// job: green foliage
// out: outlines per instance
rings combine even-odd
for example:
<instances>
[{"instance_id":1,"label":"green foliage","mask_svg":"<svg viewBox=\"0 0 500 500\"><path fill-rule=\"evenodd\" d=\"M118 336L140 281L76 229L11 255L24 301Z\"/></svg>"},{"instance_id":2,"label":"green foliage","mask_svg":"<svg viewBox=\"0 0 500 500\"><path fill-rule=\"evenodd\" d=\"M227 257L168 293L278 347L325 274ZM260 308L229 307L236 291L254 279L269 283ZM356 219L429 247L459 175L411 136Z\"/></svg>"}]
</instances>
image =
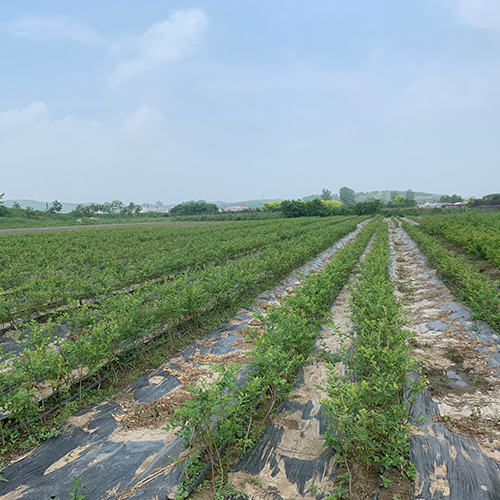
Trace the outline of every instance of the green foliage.
<instances>
[{"instance_id":1,"label":"green foliage","mask_svg":"<svg viewBox=\"0 0 500 500\"><path fill-rule=\"evenodd\" d=\"M52 203L52 205L48 210L49 213L60 213L63 207L61 203L59 201L55 200Z\"/></svg>"},{"instance_id":2,"label":"green foliage","mask_svg":"<svg viewBox=\"0 0 500 500\"><path fill-rule=\"evenodd\" d=\"M1 323L10 322L18 326L23 353L14 360L10 370L0 372L0 408L10 411L14 422L21 423L29 435L34 433L33 420L44 410L45 394L39 391L39 381L47 381L56 393L63 391L70 385L96 374L107 365L122 361L122 352L136 347L158 330L182 328L192 324L204 325L215 317L224 317L244 302L279 282L281 278L356 228L358 219L334 224L332 219L308 219L301 220L273 220L261 222L188 228L116 228L111 230L15 235L2 235L2 256L4 272L0 276L5 293L0 308ZM69 336L68 341L57 340L55 346L50 345L50 334L61 322L65 323ZM55 316L54 322L40 323L29 319L34 315ZM282 394L281 381L275 381L275 394ZM81 255L70 252L71 248L81 248Z\"/></svg>"},{"instance_id":3,"label":"green foliage","mask_svg":"<svg viewBox=\"0 0 500 500\"><path fill-rule=\"evenodd\" d=\"M252 444L249 433L250 427L262 404L262 395L266 392L268 402L266 418L289 393L293 385L297 371L307 358L325 315L329 310L334 299L346 283L351 271L362 253L375 229L377 222L371 222L355 239L339 251L322 272L303 279L303 285L295 295L282 302L281 308L269 309L266 317L261 319L265 326L265 333L255 338L255 348L251 354L251 363L247 370L248 376L245 386L236 385L237 367L225 368L219 367L219 378L211 384L202 383L200 387L190 389L194 397L184 407L176 410L176 415L169 423L169 428L178 428L178 435L182 437L186 446L191 446L195 453L208 455L212 467L213 479L216 467L223 475L221 458L213 452L224 443L238 443L245 449Z\"/></svg>"},{"instance_id":4,"label":"green foliage","mask_svg":"<svg viewBox=\"0 0 500 500\"><path fill-rule=\"evenodd\" d=\"M351 188L345 187L341 187L339 190L339 198L342 203L346 205L353 204L354 204L356 200L355 193Z\"/></svg>"},{"instance_id":5,"label":"green foliage","mask_svg":"<svg viewBox=\"0 0 500 500\"><path fill-rule=\"evenodd\" d=\"M356 203L353 208L353 212L358 216L369 215L373 215L380 212L380 211L383 206L383 202L380 200L373 199L362 202Z\"/></svg>"},{"instance_id":6,"label":"green foliage","mask_svg":"<svg viewBox=\"0 0 500 500\"><path fill-rule=\"evenodd\" d=\"M495 193L486 195L481 198L477 199L474 198L468 201L467 203L469 207L483 206L487 206L496 207L500 205L500 193Z\"/></svg>"},{"instance_id":7,"label":"green foliage","mask_svg":"<svg viewBox=\"0 0 500 500\"><path fill-rule=\"evenodd\" d=\"M439 200L439 202L444 203L452 203L463 202L463 198L460 196L456 194L452 194L454 195L442 195Z\"/></svg>"},{"instance_id":8,"label":"green foliage","mask_svg":"<svg viewBox=\"0 0 500 500\"><path fill-rule=\"evenodd\" d=\"M409 189L408 189L405 194L405 198L408 200L412 199L413 201L415 198L415 192L413 190Z\"/></svg>"},{"instance_id":9,"label":"green foliage","mask_svg":"<svg viewBox=\"0 0 500 500\"><path fill-rule=\"evenodd\" d=\"M190 215L209 214L218 213L219 209L218 209L217 205L208 203L202 199L198 201L191 201L187 202L177 205L170 210L170 214L175 215L184 215L182 216Z\"/></svg>"},{"instance_id":10,"label":"green foliage","mask_svg":"<svg viewBox=\"0 0 500 500\"><path fill-rule=\"evenodd\" d=\"M321 199L326 201L327 200L331 200L333 199L333 195L331 191L327 189L323 188L322 190Z\"/></svg>"},{"instance_id":11,"label":"green foliage","mask_svg":"<svg viewBox=\"0 0 500 500\"><path fill-rule=\"evenodd\" d=\"M420 223L421 228L428 234L442 237L465 250L469 253L477 257L489 260L500 267L500 213L489 213L469 212L469 213L438 215L428 215L424 216Z\"/></svg>"},{"instance_id":12,"label":"green foliage","mask_svg":"<svg viewBox=\"0 0 500 500\"><path fill-rule=\"evenodd\" d=\"M1 193L3 194L0 194L0 217L4 216L8 214L8 209L3 205L3 201L2 200L5 193Z\"/></svg>"},{"instance_id":13,"label":"green foliage","mask_svg":"<svg viewBox=\"0 0 500 500\"><path fill-rule=\"evenodd\" d=\"M299 200L285 200L280 203L280 207L284 217L289 218L318 216L323 217L343 214L347 213L347 211L340 201L332 200L322 200L317 198L309 201Z\"/></svg>"},{"instance_id":14,"label":"green foliage","mask_svg":"<svg viewBox=\"0 0 500 500\"><path fill-rule=\"evenodd\" d=\"M401 307L394 296L393 285L389 275L390 260L387 225L383 224L378 230L372 249L361 266L361 278L352 286L351 315L353 329L344 341L341 351L346 368L345 375L336 375L332 367L331 383L328 389L329 398L323 404L332 422L325 436L325 441L335 449L368 465L377 464L384 470L392 466L408 466L408 440L409 436L407 399L404 393L417 394L423 382L411 382L408 375L415 367L415 362L409 355L411 349ZM347 347L351 342L354 346L352 353Z\"/></svg>"},{"instance_id":15,"label":"green foliage","mask_svg":"<svg viewBox=\"0 0 500 500\"><path fill-rule=\"evenodd\" d=\"M266 202L263 204L262 211L267 212L277 212L281 211L281 203L278 201L274 201L272 202Z\"/></svg>"},{"instance_id":16,"label":"green foliage","mask_svg":"<svg viewBox=\"0 0 500 500\"><path fill-rule=\"evenodd\" d=\"M85 205L80 204L69 214L75 217L93 217L98 213L113 214L123 216L127 216L136 215L140 213L143 208L139 205L131 202L126 206L119 200L115 200L111 202L106 202L103 204L94 204L96 203Z\"/></svg>"},{"instance_id":17,"label":"green foliage","mask_svg":"<svg viewBox=\"0 0 500 500\"><path fill-rule=\"evenodd\" d=\"M83 485L83 482L79 481L76 477L77 476L73 476L73 481L74 485L71 490L68 500L85 500L87 496L85 492L85 488L81 485Z\"/></svg>"},{"instance_id":18,"label":"green foliage","mask_svg":"<svg viewBox=\"0 0 500 500\"><path fill-rule=\"evenodd\" d=\"M447 250L436 240L422 231L418 226L403 222L403 227L414 240L428 259L430 264L437 268L440 278L449 286L451 291L463 302L468 305L474 310L476 318L484 320L496 330L500 330L500 297L498 291L498 282L494 282L487 276L478 271L464 256L455 257L451 252Z\"/></svg>"}]
</instances>

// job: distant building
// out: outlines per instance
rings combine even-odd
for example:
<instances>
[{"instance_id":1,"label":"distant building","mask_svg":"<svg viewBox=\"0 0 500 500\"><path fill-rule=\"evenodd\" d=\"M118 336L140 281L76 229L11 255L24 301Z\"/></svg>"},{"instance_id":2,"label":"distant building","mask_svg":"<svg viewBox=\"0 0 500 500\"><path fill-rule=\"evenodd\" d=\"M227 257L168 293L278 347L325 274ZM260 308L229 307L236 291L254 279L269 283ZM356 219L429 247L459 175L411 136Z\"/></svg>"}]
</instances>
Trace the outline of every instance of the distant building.
<instances>
[{"instance_id":1,"label":"distant building","mask_svg":"<svg viewBox=\"0 0 500 500\"><path fill-rule=\"evenodd\" d=\"M427 209L438 208L447 209L466 208L467 204L463 202L451 203L443 203L439 202L435 203L431 203L427 202L427 203L419 205L418 204L416 208L421 209Z\"/></svg>"},{"instance_id":2,"label":"distant building","mask_svg":"<svg viewBox=\"0 0 500 500\"><path fill-rule=\"evenodd\" d=\"M235 212L249 209L249 207L247 206L229 206L231 207L227 207L223 210L231 212Z\"/></svg>"},{"instance_id":3,"label":"distant building","mask_svg":"<svg viewBox=\"0 0 500 500\"><path fill-rule=\"evenodd\" d=\"M146 203L142 205L141 213L150 212L157 212L166 213L170 211L170 209L177 205L173 204L169 205L159 205Z\"/></svg>"}]
</instances>

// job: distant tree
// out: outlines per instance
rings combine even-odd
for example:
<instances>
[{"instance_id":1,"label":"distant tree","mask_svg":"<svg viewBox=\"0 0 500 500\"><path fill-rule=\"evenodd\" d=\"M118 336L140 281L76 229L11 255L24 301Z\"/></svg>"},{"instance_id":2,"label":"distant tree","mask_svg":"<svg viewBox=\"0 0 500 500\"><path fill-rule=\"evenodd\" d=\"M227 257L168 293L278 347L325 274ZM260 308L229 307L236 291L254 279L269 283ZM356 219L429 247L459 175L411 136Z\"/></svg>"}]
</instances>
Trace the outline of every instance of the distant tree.
<instances>
[{"instance_id":1,"label":"distant tree","mask_svg":"<svg viewBox=\"0 0 500 500\"><path fill-rule=\"evenodd\" d=\"M302 198L302 200L307 201L309 201L315 199L321 199L321 195L319 194L311 194L313 195L309 195Z\"/></svg>"},{"instance_id":2,"label":"distant tree","mask_svg":"<svg viewBox=\"0 0 500 500\"><path fill-rule=\"evenodd\" d=\"M290 218L301 217L306 216L306 208L305 204L308 203L301 200L283 200L281 203L281 207L284 217Z\"/></svg>"},{"instance_id":3,"label":"distant tree","mask_svg":"<svg viewBox=\"0 0 500 500\"><path fill-rule=\"evenodd\" d=\"M35 219L36 217L36 213L33 207L29 206L27 206L25 210L26 217L31 219Z\"/></svg>"},{"instance_id":4,"label":"distant tree","mask_svg":"<svg viewBox=\"0 0 500 500\"><path fill-rule=\"evenodd\" d=\"M156 203L156 204L158 207L162 207L164 205L162 201L160 200L159 199Z\"/></svg>"},{"instance_id":5,"label":"distant tree","mask_svg":"<svg viewBox=\"0 0 500 500\"><path fill-rule=\"evenodd\" d=\"M59 213L62 209L63 207L61 203L56 200L55 199L52 203L51 207L47 210L47 212L52 213Z\"/></svg>"},{"instance_id":6,"label":"distant tree","mask_svg":"<svg viewBox=\"0 0 500 500\"><path fill-rule=\"evenodd\" d=\"M142 210L141 206L134 203L135 202L130 202L128 206L123 206L123 207L120 212L121 215L134 215L138 214Z\"/></svg>"},{"instance_id":7,"label":"distant tree","mask_svg":"<svg viewBox=\"0 0 500 500\"><path fill-rule=\"evenodd\" d=\"M394 200L394 205L399 206L405 206L406 204L406 199L405 197L401 195L397 195Z\"/></svg>"},{"instance_id":8,"label":"distant tree","mask_svg":"<svg viewBox=\"0 0 500 500\"><path fill-rule=\"evenodd\" d=\"M393 190L391 191L390 192L390 201L393 202L399 194L399 192L394 190Z\"/></svg>"},{"instance_id":9,"label":"distant tree","mask_svg":"<svg viewBox=\"0 0 500 500\"><path fill-rule=\"evenodd\" d=\"M290 218L310 216L316 216L323 217L333 215L347 214L347 210L341 202L334 200L322 200L317 198L308 201L300 200L283 200L280 205L284 217Z\"/></svg>"},{"instance_id":10,"label":"distant tree","mask_svg":"<svg viewBox=\"0 0 500 500\"><path fill-rule=\"evenodd\" d=\"M344 215L348 213L348 211L344 205L343 204L343 203L337 200L322 200L322 203L325 208L327 215Z\"/></svg>"},{"instance_id":11,"label":"distant tree","mask_svg":"<svg viewBox=\"0 0 500 500\"><path fill-rule=\"evenodd\" d=\"M353 204L355 203L355 191L350 188L346 187L342 187L339 191L339 197L341 202L346 205Z\"/></svg>"},{"instance_id":12,"label":"distant tree","mask_svg":"<svg viewBox=\"0 0 500 500\"><path fill-rule=\"evenodd\" d=\"M453 203L462 202L463 200L464 199L460 196L456 194L454 194L450 196L448 195L442 195L439 200L440 203Z\"/></svg>"},{"instance_id":13,"label":"distant tree","mask_svg":"<svg viewBox=\"0 0 500 500\"><path fill-rule=\"evenodd\" d=\"M356 203L353 208L354 214L359 215L371 215L379 212L383 205L382 200L376 199L372 199L365 201Z\"/></svg>"},{"instance_id":14,"label":"distant tree","mask_svg":"<svg viewBox=\"0 0 500 500\"><path fill-rule=\"evenodd\" d=\"M195 201L194 200L177 205L170 210L170 213L174 215L196 215L205 214L218 213L219 209L218 209L217 205L208 203L204 200Z\"/></svg>"},{"instance_id":15,"label":"distant tree","mask_svg":"<svg viewBox=\"0 0 500 500\"><path fill-rule=\"evenodd\" d=\"M18 209L22 209L21 205L16 201L14 201L12 205L12 208Z\"/></svg>"},{"instance_id":16,"label":"distant tree","mask_svg":"<svg viewBox=\"0 0 500 500\"><path fill-rule=\"evenodd\" d=\"M112 205L111 202L104 202L106 203L102 204L101 211L104 213L111 213L112 209Z\"/></svg>"},{"instance_id":17,"label":"distant tree","mask_svg":"<svg viewBox=\"0 0 500 500\"><path fill-rule=\"evenodd\" d=\"M262 211L267 212L277 212L281 210L281 203L277 201L272 201L274 202L265 202L262 207Z\"/></svg>"},{"instance_id":18,"label":"distant tree","mask_svg":"<svg viewBox=\"0 0 500 500\"><path fill-rule=\"evenodd\" d=\"M478 199L472 198L468 201L468 206L471 207L483 205L496 206L500 205L500 193L492 193L494 194L490 194L483 196L484 197Z\"/></svg>"},{"instance_id":19,"label":"distant tree","mask_svg":"<svg viewBox=\"0 0 500 500\"><path fill-rule=\"evenodd\" d=\"M122 211L125 207L122 201L118 200L115 200L111 202L110 209L111 209L111 213L121 213Z\"/></svg>"},{"instance_id":20,"label":"distant tree","mask_svg":"<svg viewBox=\"0 0 500 500\"><path fill-rule=\"evenodd\" d=\"M413 190L409 189L406 192L405 196L407 200L411 199L415 199L415 192Z\"/></svg>"},{"instance_id":21,"label":"distant tree","mask_svg":"<svg viewBox=\"0 0 500 500\"><path fill-rule=\"evenodd\" d=\"M327 189L323 188L325 189L322 190L321 199L326 201L331 200L332 200L332 196L333 196L331 191Z\"/></svg>"},{"instance_id":22,"label":"distant tree","mask_svg":"<svg viewBox=\"0 0 500 500\"><path fill-rule=\"evenodd\" d=\"M8 209L3 205L3 201L2 200L5 193L1 193L3 194L0 194L0 217L5 215L8 213Z\"/></svg>"}]
</instances>

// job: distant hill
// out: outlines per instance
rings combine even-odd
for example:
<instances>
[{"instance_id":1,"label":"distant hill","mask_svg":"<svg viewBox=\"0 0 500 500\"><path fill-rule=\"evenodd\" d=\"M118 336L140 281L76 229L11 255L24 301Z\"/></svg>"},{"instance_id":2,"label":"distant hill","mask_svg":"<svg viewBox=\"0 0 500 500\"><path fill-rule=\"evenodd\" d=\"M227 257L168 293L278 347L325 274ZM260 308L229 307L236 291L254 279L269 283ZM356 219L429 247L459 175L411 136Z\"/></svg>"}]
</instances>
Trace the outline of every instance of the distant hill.
<instances>
[{"instance_id":1,"label":"distant hill","mask_svg":"<svg viewBox=\"0 0 500 500\"><path fill-rule=\"evenodd\" d=\"M365 201L372 198L379 199L386 203L390 201L390 196L391 190L385 190L383 191L359 192L356 193L356 202ZM415 199L417 203L422 204L427 202L432 203L437 202L441 196L441 194L428 193L415 191ZM401 191L397 191L399 195L405 196L406 190Z\"/></svg>"},{"instance_id":2,"label":"distant hill","mask_svg":"<svg viewBox=\"0 0 500 500\"><path fill-rule=\"evenodd\" d=\"M247 206L250 208L261 208L265 202L284 201L280 198L272 198L268 199L260 199L228 202L219 200L209 202L216 205L221 209L231 206ZM15 201L23 208L30 206L34 209L44 211L51 206L52 202L44 202L26 199L3 200L6 207L11 207ZM383 190L385 191L356 192L356 202L365 201L372 198L379 199L385 202L390 201L390 190ZM415 192L415 200L420 204L437 202L441 195L437 194L421 192ZM77 207L77 203L62 202L62 213L69 213ZM311 200L322 197L318 193L301 198L304 200ZM160 211L164 211L176 205L164 205ZM146 203L142 206L146 206L157 207L155 203ZM405 197L406 190L397 192ZM338 200L338 194L333 194L333 199ZM80 204L86 206L92 204L92 202L89 202Z\"/></svg>"},{"instance_id":3,"label":"distant hill","mask_svg":"<svg viewBox=\"0 0 500 500\"><path fill-rule=\"evenodd\" d=\"M4 200L4 205L7 207L11 207L16 201L24 210L27 206L31 206L34 209L44 211L52 205L52 201L48 202L43 202L34 200L22 199L15 199L13 200ZM61 202L62 206L62 213L69 213L77 207L78 203L73 203ZM89 205L92 203L85 203L82 205Z\"/></svg>"},{"instance_id":4,"label":"distant hill","mask_svg":"<svg viewBox=\"0 0 500 500\"><path fill-rule=\"evenodd\" d=\"M278 198L274 198L270 199L263 199L255 200L237 201L231 202L219 201L215 201L209 202L217 205L219 209L224 209L230 206L246 206L250 208L262 208L263 204L267 202L282 201L282 199Z\"/></svg>"}]
</instances>

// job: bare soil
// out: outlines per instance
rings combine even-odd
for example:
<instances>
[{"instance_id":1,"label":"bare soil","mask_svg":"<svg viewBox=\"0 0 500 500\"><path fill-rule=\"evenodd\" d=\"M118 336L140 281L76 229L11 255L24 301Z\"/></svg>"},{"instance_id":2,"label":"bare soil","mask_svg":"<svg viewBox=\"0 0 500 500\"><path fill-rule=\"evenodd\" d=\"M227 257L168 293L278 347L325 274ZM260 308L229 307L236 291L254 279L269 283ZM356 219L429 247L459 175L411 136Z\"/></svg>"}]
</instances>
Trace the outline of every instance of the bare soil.
<instances>
[{"instance_id":1,"label":"bare soil","mask_svg":"<svg viewBox=\"0 0 500 500\"><path fill-rule=\"evenodd\" d=\"M484 451L500 447L500 380L494 376L499 368L489 364L490 357L497 353L498 346L494 343L484 344L470 334L476 323L468 318L460 320L446 305L458 304L445 285L437 278L435 270L429 268L421 254L402 229L396 229L392 234L396 257L397 294L405 305L409 329L416 333L412 355L418 359L422 367L422 373L427 379L427 387L438 406L440 415L436 420L444 423L449 430L474 437ZM492 455L488 453L500 462L500 452Z\"/></svg>"}]
</instances>

